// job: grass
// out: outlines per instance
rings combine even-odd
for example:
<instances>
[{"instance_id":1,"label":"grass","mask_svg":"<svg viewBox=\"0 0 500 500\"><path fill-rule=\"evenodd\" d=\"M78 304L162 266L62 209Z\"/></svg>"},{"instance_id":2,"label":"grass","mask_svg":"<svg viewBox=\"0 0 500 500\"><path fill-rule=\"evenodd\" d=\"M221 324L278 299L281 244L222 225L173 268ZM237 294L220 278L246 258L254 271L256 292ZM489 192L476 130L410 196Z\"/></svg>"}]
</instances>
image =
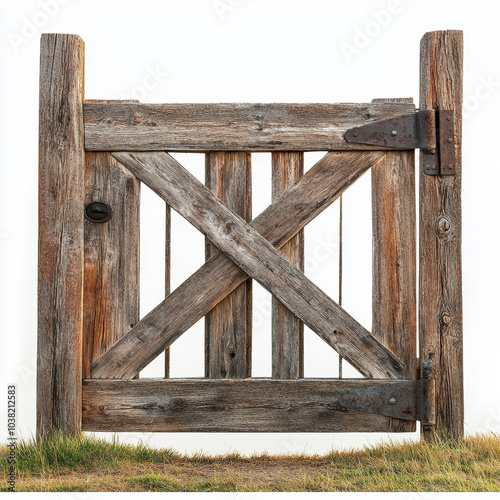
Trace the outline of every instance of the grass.
<instances>
[{"instance_id":1,"label":"grass","mask_svg":"<svg viewBox=\"0 0 500 500\"><path fill-rule=\"evenodd\" d=\"M235 454L216 456L202 455L188 456L169 450L155 450L142 445L134 446L105 441L89 435L69 438L56 433L48 439L40 442L22 441L17 449L17 491L144 491L173 492L332 491L463 491L500 491L500 438L493 436L481 436L468 438L462 441L441 441L434 443L411 443L400 445L382 445L359 451L333 452L325 456L297 455L272 456L266 454L246 457ZM8 447L0 446L0 491L7 491Z\"/></svg>"}]
</instances>

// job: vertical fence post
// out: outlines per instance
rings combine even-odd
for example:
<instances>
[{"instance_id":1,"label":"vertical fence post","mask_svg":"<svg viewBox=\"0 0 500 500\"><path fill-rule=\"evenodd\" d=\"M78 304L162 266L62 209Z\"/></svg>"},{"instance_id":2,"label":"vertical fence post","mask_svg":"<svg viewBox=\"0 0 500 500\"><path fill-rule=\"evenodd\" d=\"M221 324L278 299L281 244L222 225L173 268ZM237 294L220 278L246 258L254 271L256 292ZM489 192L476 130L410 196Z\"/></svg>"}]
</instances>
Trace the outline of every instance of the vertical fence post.
<instances>
[{"instance_id":1,"label":"vertical fence post","mask_svg":"<svg viewBox=\"0 0 500 500\"><path fill-rule=\"evenodd\" d=\"M77 35L43 34L41 40L40 87L39 171L39 247L37 393L37 435L42 437L55 428L69 434L81 432L82 370L82 319L84 247L84 227L83 214L85 165L83 113L84 89L84 43Z\"/></svg>"},{"instance_id":2,"label":"vertical fence post","mask_svg":"<svg viewBox=\"0 0 500 500\"><path fill-rule=\"evenodd\" d=\"M420 109L436 108L453 110L455 123L456 162L454 176L428 176L423 173L422 160L420 167L420 268L419 306L420 364L432 362L436 385L436 426L422 425L423 439L430 440L437 436L457 438L463 436L464 413L463 390L463 344L461 248L461 146L463 79L463 35L461 31L437 31L428 33L421 40L420 73Z\"/></svg>"},{"instance_id":3,"label":"vertical fence post","mask_svg":"<svg viewBox=\"0 0 500 500\"><path fill-rule=\"evenodd\" d=\"M205 317L205 376L211 378L245 378L250 376L251 372L252 298L252 282L249 278L212 309ZM252 216L251 193L251 153L233 152L213 152L206 155L206 186L214 193L232 210L246 221L250 221ZM206 256L207 260L219 250L206 239Z\"/></svg>"},{"instance_id":4,"label":"vertical fence post","mask_svg":"<svg viewBox=\"0 0 500 500\"><path fill-rule=\"evenodd\" d=\"M405 364L404 379L415 379L416 347L416 230L415 155L414 151L388 151L383 159L371 170L372 188L373 262L373 280L372 295L373 319L372 332ZM396 419L391 420L391 432L413 432L417 429L415 422ZM413 103L413 99L375 99L371 102L392 102Z\"/></svg>"},{"instance_id":5,"label":"vertical fence post","mask_svg":"<svg viewBox=\"0 0 500 500\"><path fill-rule=\"evenodd\" d=\"M87 152L86 157L85 196L85 205L96 201L107 202L111 209L111 219L103 223L98 223L85 220L84 225L85 244L84 259L83 355L83 378L91 378L91 364L107 351L109 347L129 331L139 320L139 232L140 182L108 152Z\"/></svg>"},{"instance_id":6,"label":"vertical fence post","mask_svg":"<svg viewBox=\"0 0 500 500\"><path fill-rule=\"evenodd\" d=\"M170 294L171 284L171 208L167 203L166 208L165 231L165 298ZM170 348L167 348L164 353L164 378L170 378L170 354L171 356Z\"/></svg>"},{"instance_id":7,"label":"vertical fence post","mask_svg":"<svg viewBox=\"0 0 500 500\"><path fill-rule=\"evenodd\" d=\"M293 379L302 378L304 374L304 324L273 295L272 300L272 378ZM294 184L303 175L304 165L304 152L280 152L272 154L272 196L273 200ZM280 249L281 253L300 270L304 272L304 231L302 230Z\"/></svg>"}]
</instances>

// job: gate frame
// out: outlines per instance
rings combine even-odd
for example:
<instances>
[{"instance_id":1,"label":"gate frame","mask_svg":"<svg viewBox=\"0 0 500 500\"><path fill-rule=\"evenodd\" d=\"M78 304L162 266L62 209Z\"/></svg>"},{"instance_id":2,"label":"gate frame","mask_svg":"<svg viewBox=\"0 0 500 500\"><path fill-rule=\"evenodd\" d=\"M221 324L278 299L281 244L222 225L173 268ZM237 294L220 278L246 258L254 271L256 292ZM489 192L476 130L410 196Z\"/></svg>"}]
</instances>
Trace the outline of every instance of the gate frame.
<instances>
[{"instance_id":1,"label":"gate frame","mask_svg":"<svg viewBox=\"0 0 500 500\"><path fill-rule=\"evenodd\" d=\"M82 374L84 262L84 229L83 210L85 199L84 71L84 43L77 35L43 34L41 43L40 99L39 204L38 360L37 365L37 435L44 436L56 428L68 434L80 433L82 429ZM422 426L421 435L427 441L439 436L458 438L463 436L464 407L463 398L463 373L461 247L461 127L462 119L463 39L461 31L438 31L427 33L421 41L420 70L420 109L450 109L454 111L455 128L456 176L430 176L424 174L421 154L419 205L419 263L420 267L418 308L421 370L431 361L434 368L436 407L436 424Z\"/></svg>"}]
</instances>

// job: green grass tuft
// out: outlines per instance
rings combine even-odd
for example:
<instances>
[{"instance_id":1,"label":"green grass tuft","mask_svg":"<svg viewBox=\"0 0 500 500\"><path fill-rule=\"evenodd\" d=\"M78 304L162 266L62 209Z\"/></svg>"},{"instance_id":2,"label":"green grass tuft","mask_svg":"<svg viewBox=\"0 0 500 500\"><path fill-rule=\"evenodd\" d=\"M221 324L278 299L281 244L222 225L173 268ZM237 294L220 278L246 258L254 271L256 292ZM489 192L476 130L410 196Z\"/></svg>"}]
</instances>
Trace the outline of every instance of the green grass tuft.
<instances>
[{"instance_id":1,"label":"green grass tuft","mask_svg":"<svg viewBox=\"0 0 500 500\"><path fill-rule=\"evenodd\" d=\"M324 456L303 454L279 456L266 454L243 456L236 453L214 456L199 453L192 456L182 455L171 450L155 450L143 445L122 445L116 438L110 442L91 435L68 437L57 432L45 440L20 442L17 452L18 491L143 491L174 492L331 491L500 491L500 439L495 436L479 436L456 441L444 441L381 445L360 450L333 452ZM7 491L7 466L8 448L4 445L0 450L0 491Z\"/></svg>"},{"instance_id":2,"label":"green grass tuft","mask_svg":"<svg viewBox=\"0 0 500 500\"><path fill-rule=\"evenodd\" d=\"M27 475L39 475L75 471L83 472L104 467L116 467L128 462L142 462L169 463L180 456L172 450L157 450L149 448L145 444L135 445L129 445L121 444L115 436L111 442L84 434L69 437L55 431L46 440L22 440L18 443L17 454L17 471L20 476ZM0 472L7 474L7 461L3 456L0 460Z\"/></svg>"}]
</instances>

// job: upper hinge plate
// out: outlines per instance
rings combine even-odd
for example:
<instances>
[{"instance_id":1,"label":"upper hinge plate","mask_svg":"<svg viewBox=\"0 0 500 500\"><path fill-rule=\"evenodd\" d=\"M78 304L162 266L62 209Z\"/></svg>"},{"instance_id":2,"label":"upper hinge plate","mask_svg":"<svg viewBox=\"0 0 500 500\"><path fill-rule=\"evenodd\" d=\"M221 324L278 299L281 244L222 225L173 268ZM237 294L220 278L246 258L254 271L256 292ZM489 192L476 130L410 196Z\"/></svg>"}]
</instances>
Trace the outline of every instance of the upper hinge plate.
<instances>
[{"instance_id":1,"label":"upper hinge plate","mask_svg":"<svg viewBox=\"0 0 500 500\"><path fill-rule=\"evenodd\" d=\"M453 110L439 110L429 109L373 122L359 127L348 129L345 134L346 142L371 145L401 150L414 149L421 149L424 173L428 175L454 175L456 170L455 161L455 147L456 143Z\"/></svg>"}]
</instances>

